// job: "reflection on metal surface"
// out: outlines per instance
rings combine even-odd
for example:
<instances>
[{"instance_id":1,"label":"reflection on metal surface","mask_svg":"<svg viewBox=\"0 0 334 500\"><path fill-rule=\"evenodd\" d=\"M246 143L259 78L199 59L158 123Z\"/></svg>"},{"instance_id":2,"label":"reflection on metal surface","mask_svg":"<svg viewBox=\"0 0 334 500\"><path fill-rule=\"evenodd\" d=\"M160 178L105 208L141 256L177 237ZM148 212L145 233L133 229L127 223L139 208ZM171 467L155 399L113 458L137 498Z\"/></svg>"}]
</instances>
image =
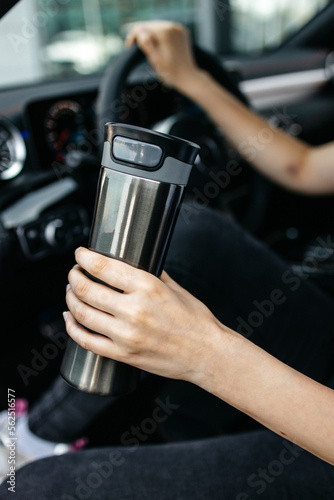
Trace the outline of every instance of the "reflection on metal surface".
<instances>
[{"instance_id":1,"label":"reflection on metal surface","mask_svg":"<svg viewBox=\"0 0 334 500\"><path fill-rule=\"evenodd\" d=\"M91 238L91 248L99 252L122 260L136 267L147 270L153 274L160 274L166 251L165 247L169 239L169 235L173 227L176 211L182 198L183 190L181 186L153 181L133 176L125 175L109 169L103 169L100 182L100 193L96 210L97 216Z\"/></svg>"},{"instance_id":2,"label":"reflection on metal surface","mask_svg":"<svg viewBox=\"0 0 334 500\"><path fill-rule=\"evenodd\" d=\"M112 389L115 395L133 391L136 387L139 374L139 371L130 366L123 363L119 363L115 364L113 360L96 355L89 351L84 350L69 337L62 365L62 375L68 383L85 392L103 395L108 395Z\"/></svg>"}]
</instances>

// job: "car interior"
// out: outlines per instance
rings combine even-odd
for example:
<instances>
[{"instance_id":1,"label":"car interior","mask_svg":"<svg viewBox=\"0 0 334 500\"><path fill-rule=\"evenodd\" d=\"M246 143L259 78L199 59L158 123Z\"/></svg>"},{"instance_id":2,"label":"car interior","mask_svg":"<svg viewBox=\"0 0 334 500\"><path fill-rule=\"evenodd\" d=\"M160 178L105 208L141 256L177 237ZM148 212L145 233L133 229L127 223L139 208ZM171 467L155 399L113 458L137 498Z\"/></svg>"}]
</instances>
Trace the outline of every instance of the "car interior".
<instances>
[{"instance_id":1,"label":"car interior","mask_svg":"<svg viewBox=\"0 0 334 500\"><path fill-rule=\"evenodd\" d=\"M137 47L110 56L100 69L80 73L69 60L53 63L59 73L49 71L47 78L26 79L23 66L19 82L0 81L0 284L2 331L0 409L7 408L7 387L15 387L17 396L34 402L58 374L64 350L65 330L62 315L68 273L74 263L74 249L88 242L100 166L104 122L115 121L148 128L192 141L201 147L186 193L186 199L223 211L281 255L297 265L303 262L305 254L317 252L316 238L333 232L334 198L299 195L277 186L254 170L251 164L251 154L265 143L265 136L235 149L198 107L174 90L162 85ZM297 28L293 23L276 46L240 53L227 50L229 29L235 22L233 1L224 3L196 1L179 3L190 5L198 23L203 23L202 30L194 27L193 18L178 16L174 2L165 2L164 18L179 19L194 33L194 52L199 64L240 99L267 119L270 124L279 127L307 142L316 145L334 140L334 3L330 1L314 1L314 10L303 17ZM56 19L55 9L38 18L39 6L31 18L18 12L26 0L22 0L8 12L14 1L1 3L0 36L12 50L4 59L3 76L11 65L16 66L15 57L37 38L39 29L45 32L49 18ZM145 388L138 394L127 399L129 415L143 412L156 388ZM68 2L53 2L63 17L71 11ZM232 162L239 167L237 175L232 175L227 167ZM141 19L148 15L143 1ZM129 15L125 27L132 26L133 18ZM58 31L67 29L59 20ZM45 58L50 51L34 55ZM334 251L328 241L329 252Z\"/></svg>"}]
</instances>

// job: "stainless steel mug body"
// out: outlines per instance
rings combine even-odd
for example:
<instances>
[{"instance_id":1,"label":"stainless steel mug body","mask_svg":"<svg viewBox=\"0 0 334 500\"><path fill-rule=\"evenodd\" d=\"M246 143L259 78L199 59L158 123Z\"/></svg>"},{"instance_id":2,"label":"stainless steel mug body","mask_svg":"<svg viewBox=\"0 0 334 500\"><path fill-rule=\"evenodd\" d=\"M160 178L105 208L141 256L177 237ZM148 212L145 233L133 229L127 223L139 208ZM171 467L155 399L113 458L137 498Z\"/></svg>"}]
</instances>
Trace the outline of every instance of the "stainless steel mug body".
<instances>
[{"instance_id":1,"label":"stainless steel mug body","mask_svg":"<svg viewBox=\"0 0 334 500\"><path fill-rule=\"evenodd\" d=\"M185 187L155 181L132 176L104 168L100 180L100 195L98 200L95 221L91 236L90 248L100 253L123 261L156 275L160 275L165 253L165 246L168 241L183 194Z\"/></svg>"},{"instance_id":2,"label":"stainless steel mug body","mask_svg":"<svg viewBox=\"0 0 334 500\"><path fill-rule=\"evenodd\" d=\"M113 124L106 124L106 139L98 188L94 220L91 230L89 248L106 256L121 260L135 267L159 276L162 271L168 247L177 217L192 164L198 151L196 146L181 140L135 127ZM117 395L132 391L136 388L139 373L137 369L85 350L69 338L61 369L61 373L65 380L78 389L92 393L104 395ZM187 156L188 163L183 162L183 156Z\"/></svg>"}]
</instances>

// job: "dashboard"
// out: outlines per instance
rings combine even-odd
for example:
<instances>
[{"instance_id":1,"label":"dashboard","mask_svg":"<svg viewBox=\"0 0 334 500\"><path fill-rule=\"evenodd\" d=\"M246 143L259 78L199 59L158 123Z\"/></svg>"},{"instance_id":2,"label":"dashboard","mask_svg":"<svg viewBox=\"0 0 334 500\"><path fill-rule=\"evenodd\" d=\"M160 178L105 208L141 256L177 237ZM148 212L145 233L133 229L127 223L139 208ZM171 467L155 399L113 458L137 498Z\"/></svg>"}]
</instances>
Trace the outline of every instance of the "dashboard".
<instances>
[{"instance_id":1,"label":"dashboard","mask_svg":"<svg viewBox=\"0 0 334 500\"><path fill-rule=\"evenodd\" d=\"M0 114L0 203L1 213L0 222L2 230L6 235L5 241L11 246L16 262L33 261L42 261L49 257L64 255L75 246L84 242L89 233L89 222L92 203L83 187L84 178L79 174L85 160L90 163L91 177L97 178L98 166L97 142L93 142L91 134L96 128L95 110L97 90L83 88L65 92L58 88L55 95L53 86L45 84L38 87L12 90L8 100L4 100ZM9 101L14 96L15 103ZM2 98L6 92L0 94Z\"/></svg>"},{"instance_id":2,"label":"dashboard","mask_svg":"<svg viewBox=\"0 0 334 500\"><path fill-rule=\"evenodd\" d=\"M97 128L97 106L99 79L84 79L39 85L22 89L12 89L6 97L6 91L0 93L0 226L20 244L16 258L33 261L41 261L51 256L63 255L76 246L85 243L89 233L89 227L94 207L95 193L100 167L100 149L104 133ZM133 98L134 92L138 92L138 84L134 82L125 87L122 97L123 102L129 104L125 122L149 127L183 108L185 98L155 82L148 100L137 100Z\"/></svg>"},{"instance_id":3,"label":"dashboard","mask_svg":"<svg viewBox=\"0 0 334 500\"><path fill-rule=\"evenodd\" d=\"M3 186L1 181L13 179L20 175L23 169L42 172L64 166L70 169L88 163L94 164L99 160L98 156L99 146L102 140L103 132L97 129L97 119L96 112L98 92L96 88L92 89L89 80L86 85L80 81L81 90L77 88L71 93L71 86L69 82L66 92L62 93L58 88L56 92L53 84L49 90L50 96L48 96L48 85L41 86L41 95L29 95L29 88L16 91L22 102L10 107L6 101L6 94L0 95L0 193ZM127 86L121 99L128 105L128 112L124 122L149 127L182 108L185 99L178 94L158 84L150 92L149 106L146 100L133 100L134 92L138 91L138 86ZM1 109L1 101L3 97L5 109ZM36 87L32 87L32 94L36 94ZM15 94L15 89L11 94L11 99Z\"/></svg>"}]
</instances>

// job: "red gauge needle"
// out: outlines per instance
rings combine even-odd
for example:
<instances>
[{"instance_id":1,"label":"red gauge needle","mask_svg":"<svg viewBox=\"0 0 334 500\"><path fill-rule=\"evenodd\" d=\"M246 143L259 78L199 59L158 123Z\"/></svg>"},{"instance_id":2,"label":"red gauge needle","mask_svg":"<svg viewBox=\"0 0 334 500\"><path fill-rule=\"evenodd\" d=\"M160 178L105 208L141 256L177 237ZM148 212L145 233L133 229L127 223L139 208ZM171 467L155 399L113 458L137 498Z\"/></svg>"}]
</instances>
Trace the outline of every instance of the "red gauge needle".
<instances>
[{"instance_id":1,"label":"red gauge needle","mask_svg":"<svg viewBox=\"0 0 334 500\"><path fill-rule=\"evenodd\" d=\"M69 129L66 129L62 131L56 144L57 150L62 149L62 148L70 136L70 132L71 133Z\"/></svg>"}]
</instances>

